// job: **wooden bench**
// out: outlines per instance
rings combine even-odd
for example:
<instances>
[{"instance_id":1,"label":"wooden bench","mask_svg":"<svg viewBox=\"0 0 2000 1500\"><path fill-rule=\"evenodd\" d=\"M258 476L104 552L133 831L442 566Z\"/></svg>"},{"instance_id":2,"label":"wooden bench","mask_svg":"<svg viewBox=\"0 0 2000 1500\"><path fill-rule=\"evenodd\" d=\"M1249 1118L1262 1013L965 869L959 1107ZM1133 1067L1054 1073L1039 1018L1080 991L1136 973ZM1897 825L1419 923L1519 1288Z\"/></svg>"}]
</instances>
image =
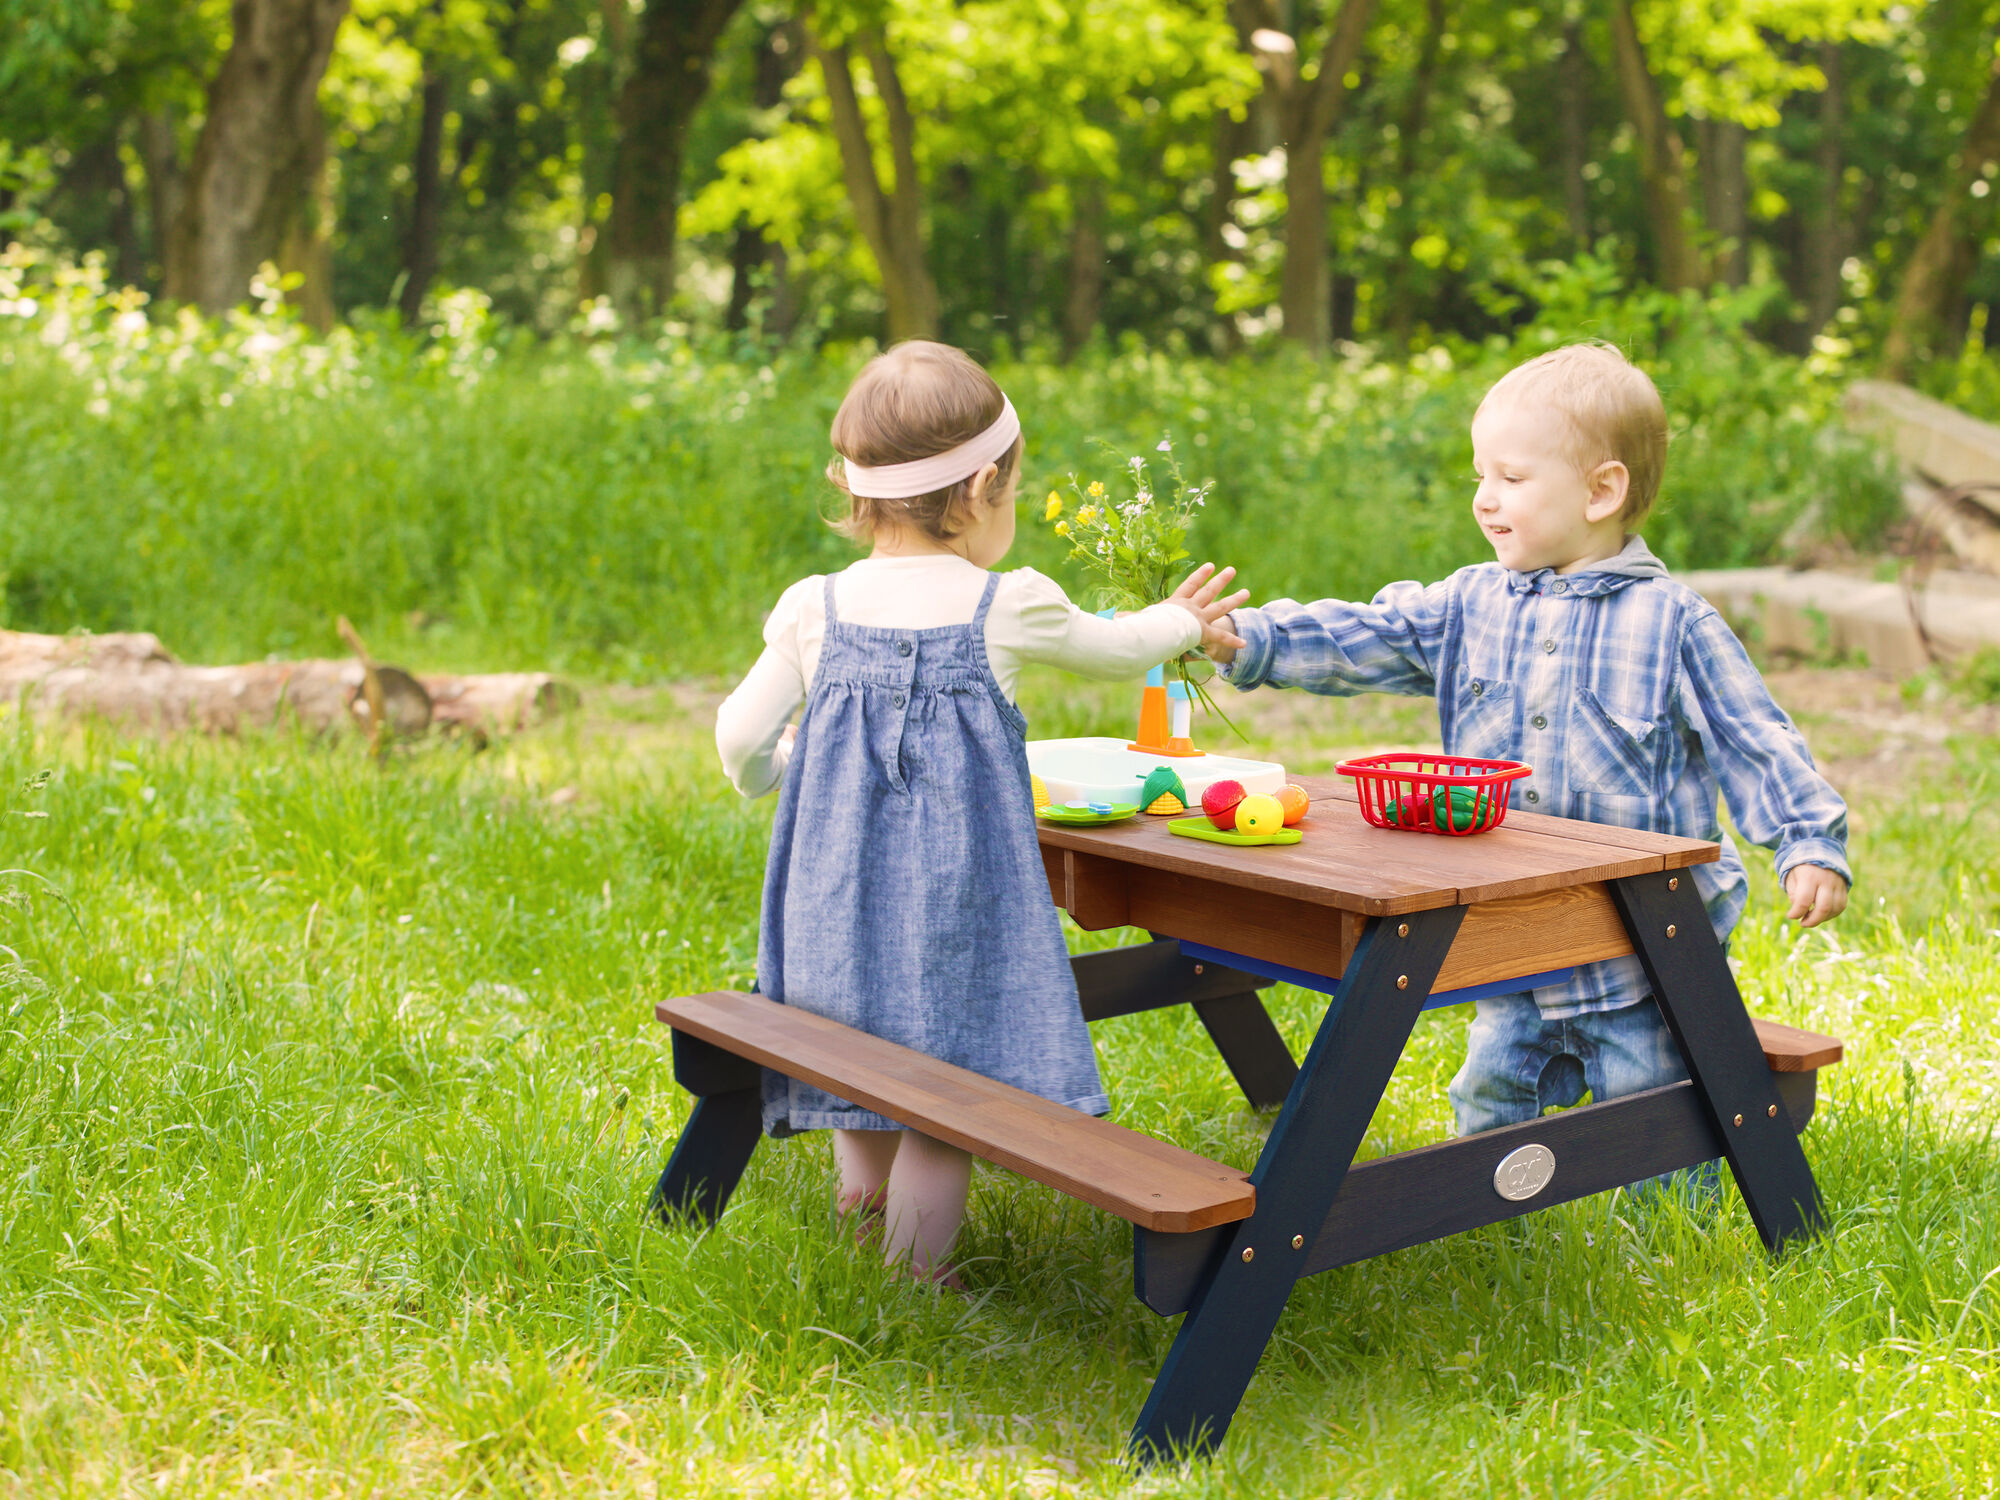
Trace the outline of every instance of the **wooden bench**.
<instances>
[{"instance_id":1,"label":"wooden bench","mask_svg":"<svg viewBox=\"0 0 2000 1500\"><path fill-rule=\"evenodd\" d=\"M827 1019L753 994L724 991L663 1001L655 1007L658 1019L673 1028L676 1079L708 1104L733 1093L749 1096L735 1107L761 1110L761 1065L830 1093L1153 1231L1182 1234L1249 1217L1255 1197L1243 1171ZM714 1163L681 1160L678 1149L655 1195L662 1208L701 1207L700 1190L716 1186L709 1176L695 1174Z\"/></svg>"},{"instance_id":2,"label":"wooden bench","mask_svg":"<svg viewBox=\"0 0 2000 1500\"><path fill-rule=\"evenodd\" d=\"M656 1210L716 1218L754 1149L761 1112L761 1067L798 1079L1131 1222L1139 1230L1137 1278L1141 1297L1158 1312L1182 1311L1195 1267L1150 1239L1155 1234L1183 1236L1249 1218L1255 1209L1255 1191L1243 1171L804 1011L753 994L721 991L659 1002L655 1015L672 1030L676 1079L710 1112L703 1129L692 1119L654 1193ZM1803 1130L1814 1110L1816 1070L1841 1060L1839 1040L1773 1022L1755 1020L1758 1041L1794 1130ZM1231 981L1207 976L1207 984L1188 988L1183 1003L1198 1003ZM1349 1177L1351 1200L1365 1196L1372 1174L1358 1167Z\"/></svg>"}]
</instances>

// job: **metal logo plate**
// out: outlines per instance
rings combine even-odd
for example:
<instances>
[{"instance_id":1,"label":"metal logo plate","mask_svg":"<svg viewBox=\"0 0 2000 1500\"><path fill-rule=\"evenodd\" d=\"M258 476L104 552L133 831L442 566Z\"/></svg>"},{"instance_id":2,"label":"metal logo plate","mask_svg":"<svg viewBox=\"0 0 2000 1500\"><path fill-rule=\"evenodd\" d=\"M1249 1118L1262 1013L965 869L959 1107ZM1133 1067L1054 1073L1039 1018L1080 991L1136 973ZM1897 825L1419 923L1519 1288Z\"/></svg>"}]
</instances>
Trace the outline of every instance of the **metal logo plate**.
<instances>
[{"instance_id":1,"label":"metal logo plate","mask_svg":"<svg viewBox=\"0 0 2000 1500\"><path fill-rule=\"evenodd\" d=\"M1540 1144L1529 1144L1516 1149L1501 1160L1495 1170L1494 1187L1499 1196L1509 1201L1519 1202L1533 1198L1547 1187L1553 1176L1556 1163L1553 1152Z\"/></svg>"}]
</instances>

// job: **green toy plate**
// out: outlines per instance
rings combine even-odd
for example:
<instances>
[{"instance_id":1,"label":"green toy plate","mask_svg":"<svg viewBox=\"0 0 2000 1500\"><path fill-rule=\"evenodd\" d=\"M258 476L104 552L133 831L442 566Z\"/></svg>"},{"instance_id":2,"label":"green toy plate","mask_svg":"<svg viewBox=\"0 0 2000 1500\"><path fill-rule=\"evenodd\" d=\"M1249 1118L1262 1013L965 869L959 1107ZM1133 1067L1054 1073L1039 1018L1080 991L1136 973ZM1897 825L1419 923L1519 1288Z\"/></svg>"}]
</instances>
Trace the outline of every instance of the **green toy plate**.
<instances>
[{"instance_id":1,"label":"green toy plate","mask_svg":"<svg viewBox=\"0 0 2000 1500\"><path fill-rule=\"evenodd\" d=\"M1245 846L1280 845L1296 844L1302 840L1302 833L1294 828L1284 828L1271 834L1255 835L1224 831L1216 827L1204 816L1172 820L1167 825L1169 833L1228 845Z\"/></svg>"},{"instance_id":2,"label":"green toy plate","mask_svg":"<svg viewBox=\"0 0 2000 1500\"><path fill-rule=\"evenodd\" d=\"M1113 805L1109 812L1099 812L1074 808L1059 804L1053 804L1040 810L1038 816L1050 822L1072 826L1089 826L1115 823L1134 817L1139 810L1137 805Z\"/></svg>"}]
</instances>

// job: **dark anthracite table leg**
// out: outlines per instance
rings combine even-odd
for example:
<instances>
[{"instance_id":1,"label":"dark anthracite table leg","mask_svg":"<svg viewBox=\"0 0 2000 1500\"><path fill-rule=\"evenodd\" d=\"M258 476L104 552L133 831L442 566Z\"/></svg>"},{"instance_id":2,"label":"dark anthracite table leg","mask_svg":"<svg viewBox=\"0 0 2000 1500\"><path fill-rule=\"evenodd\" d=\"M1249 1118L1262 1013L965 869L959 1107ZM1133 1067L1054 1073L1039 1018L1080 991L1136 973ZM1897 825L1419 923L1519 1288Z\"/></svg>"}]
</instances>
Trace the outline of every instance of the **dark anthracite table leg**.
<instances>
[{"instance_id":1,"label":"dark anthracite table leg","mask_svg":"<svg viewBox=\"0 0 2000 1500\"><path fill-rule=\"evenodd\" d=\"M1363 1136L1463 918L1463 907L1371 920L1354 953L1250 1179L1258 1191L1255 1213L1237 1226L1206 1284L1199 1287L1131 1436L1133 1455L1143 1464L1180 1452L1210 1452L1224 1437Z\"/></svg>"},{"instance_id":2,"label":"dark anthracite table leg","mask_svg":"<svg viewBox=\"0 0 2000 1500\"><path fill-rule=\"evenodd\" d=\"M1825 1218L1818 1189L1722 950L1715 938L1691 873L1682 869L1612 881L1609 887L1702 1103L1706 1107L1761 1237L1774 1251L1788 1239L1822 1230Z\"/></svg>"}]
</instances>

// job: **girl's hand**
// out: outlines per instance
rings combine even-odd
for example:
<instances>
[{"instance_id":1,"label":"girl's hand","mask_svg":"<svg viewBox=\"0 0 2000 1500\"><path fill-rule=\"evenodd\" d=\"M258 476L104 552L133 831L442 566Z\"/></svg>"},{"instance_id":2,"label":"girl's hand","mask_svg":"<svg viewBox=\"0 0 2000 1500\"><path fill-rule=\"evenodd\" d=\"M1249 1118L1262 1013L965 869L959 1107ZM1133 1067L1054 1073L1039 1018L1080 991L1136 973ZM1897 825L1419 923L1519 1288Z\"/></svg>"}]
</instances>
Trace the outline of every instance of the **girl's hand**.
<instances>
[{"instance_id":1,"label":"girl's hand","mask_svg":"<svg viewBox=\"0 0 2000 1500\"><path fill-rule=\"evenodd\" d=\"M1167 600L1189 610L1202 624L1202 647L1211 660L1224 664L1248 644L1235 634L1227 618L1230 612L1247 601L1250 593L1244 589L1223 597L1222 592L1234 578L1236 569L1228 566L1217 572L1213 564L1203 563L1188 576Z\"/></svg>"},{"instance_id":2,"label":"girl's hand","mask_svg":"<svg viewBox=\"0 0 2000 1500\"><path fill-rule=\"evenodd\" d=\"M1822 866L1803 864L1793 868L1782 883L1790 902L1787 916L1809 929L1838 916L1847 906L1849 888L1847 882L1837 873Z\"/></svg>"}]
</instances>

